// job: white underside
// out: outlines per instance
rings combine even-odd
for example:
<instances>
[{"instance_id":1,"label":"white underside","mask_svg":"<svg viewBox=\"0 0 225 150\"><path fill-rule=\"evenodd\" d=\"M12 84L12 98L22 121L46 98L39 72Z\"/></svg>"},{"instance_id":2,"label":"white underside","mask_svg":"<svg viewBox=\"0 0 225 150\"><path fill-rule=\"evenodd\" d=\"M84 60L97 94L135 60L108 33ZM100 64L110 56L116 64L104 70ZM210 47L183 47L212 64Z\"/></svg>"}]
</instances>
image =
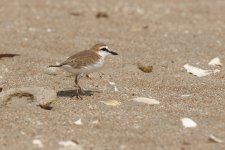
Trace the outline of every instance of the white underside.
<instances>
[{"instance_id":1,"label":"white underside","mask_svg":"<svg viewBox=\"0 0 225 150\"><path fill-rule=\"evenodd\" d=\"M104 63L104 59L102 57L98 62L92 65L84 66L79 69L73 68L69 65L66 65L62 66L63 69L68 72L74 74L86 74L90 73L95 72L101 69Z\"/></svg>"}]
</instances>

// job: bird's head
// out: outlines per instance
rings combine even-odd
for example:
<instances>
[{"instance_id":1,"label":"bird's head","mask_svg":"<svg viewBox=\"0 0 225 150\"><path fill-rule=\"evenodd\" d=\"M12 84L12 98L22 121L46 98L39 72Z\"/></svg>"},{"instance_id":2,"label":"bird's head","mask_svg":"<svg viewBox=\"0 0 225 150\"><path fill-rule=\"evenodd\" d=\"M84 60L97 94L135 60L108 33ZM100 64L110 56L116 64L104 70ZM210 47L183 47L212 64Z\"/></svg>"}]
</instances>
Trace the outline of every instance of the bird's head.
<instances>
[{"instance_id":1,"label":"bird's head","mask_svg":"<svg viewBox=\"0 0 225 150\"><path fill-rule=\"evenodd\" d=\"M92 50L99 54L100 56L104 57L110 55L117 55L119 54L115 52L110 50L106 44L105 44L100 43L95 45L90 49Z\"/></svg>"}]
</instances>

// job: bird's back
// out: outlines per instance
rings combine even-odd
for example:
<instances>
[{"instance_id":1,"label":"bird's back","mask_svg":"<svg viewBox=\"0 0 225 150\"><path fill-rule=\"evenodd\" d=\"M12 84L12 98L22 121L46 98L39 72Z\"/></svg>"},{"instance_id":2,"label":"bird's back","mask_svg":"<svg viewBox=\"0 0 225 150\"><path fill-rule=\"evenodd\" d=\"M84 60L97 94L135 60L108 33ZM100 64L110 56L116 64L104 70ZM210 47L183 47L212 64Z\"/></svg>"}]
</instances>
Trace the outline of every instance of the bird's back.
<instances>
[{"instance_id":1,"label":"bird's back","mask_svg":"<svg viewBox=\"0 0 225 150\"><path fill-rule=\"evenodd\" d=\"M85 50L80 52L79 52L75 54L70 57L65 61L60 64L60 65L65 66L63 65L68 65L72 67L73 68L79 69L85 66L87 66L95 63L102 57L95 52L90 50Z\"/></svg>"}]
</instances>

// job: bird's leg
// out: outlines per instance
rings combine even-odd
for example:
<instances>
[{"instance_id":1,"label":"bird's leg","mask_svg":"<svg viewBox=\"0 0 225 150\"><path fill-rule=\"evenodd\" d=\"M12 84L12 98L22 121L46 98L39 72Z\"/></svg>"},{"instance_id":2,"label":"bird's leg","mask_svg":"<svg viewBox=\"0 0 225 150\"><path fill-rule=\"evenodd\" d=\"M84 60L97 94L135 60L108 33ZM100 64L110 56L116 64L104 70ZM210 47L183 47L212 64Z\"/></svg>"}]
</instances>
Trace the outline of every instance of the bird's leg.
<instances>
[{"instance_id":1,"label":"bird's leg","mask_svg":"<svg viewBox=\"0 0 225 150\"><path fill-rule=\"evenodd\" d=\"M82 94L86 93L84 91L78 83L79 78L79 74L78 73L75 77L75 84L80 90ZM79 96L79 91L78 93L78 98Z\"/></svg>"}]
</instances>

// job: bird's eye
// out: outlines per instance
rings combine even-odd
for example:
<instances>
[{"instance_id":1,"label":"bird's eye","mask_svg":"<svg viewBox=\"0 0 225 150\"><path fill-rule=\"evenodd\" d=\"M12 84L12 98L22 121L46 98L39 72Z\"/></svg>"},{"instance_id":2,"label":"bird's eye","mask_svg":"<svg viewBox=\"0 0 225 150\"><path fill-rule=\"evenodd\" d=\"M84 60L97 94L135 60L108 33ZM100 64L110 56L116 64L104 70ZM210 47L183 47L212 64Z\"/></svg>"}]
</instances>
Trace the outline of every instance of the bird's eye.
<instances>
[{"instance_id":1,"label":"bird's eye","mask_svg":"<svg viewBox=\"0 0 225 150\"><path fill-rule=\"evenodd\" d=\"M100 49L103 51L109 51L107 50L109 49L105 48Z\"/></svg>"}]
</instances>

